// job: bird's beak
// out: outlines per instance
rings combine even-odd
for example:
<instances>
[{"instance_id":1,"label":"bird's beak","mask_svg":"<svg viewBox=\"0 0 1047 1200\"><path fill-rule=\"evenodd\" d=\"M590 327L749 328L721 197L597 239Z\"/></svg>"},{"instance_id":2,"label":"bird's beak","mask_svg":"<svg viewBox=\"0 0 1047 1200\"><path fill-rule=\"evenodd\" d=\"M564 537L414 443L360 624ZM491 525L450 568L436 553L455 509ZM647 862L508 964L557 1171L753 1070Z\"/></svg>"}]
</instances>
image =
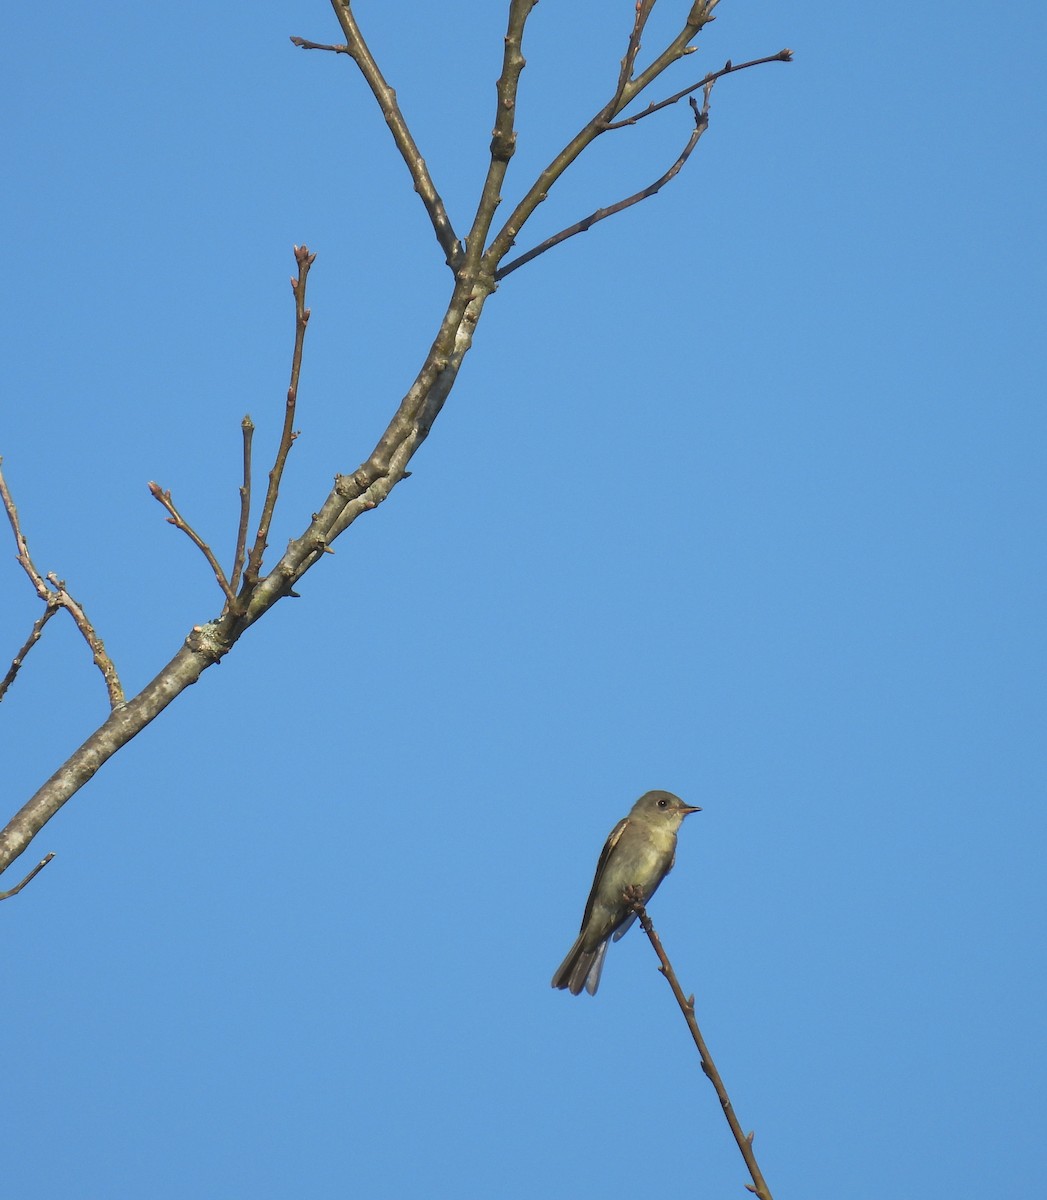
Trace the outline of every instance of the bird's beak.
<instances>
[{"instance_id":1,"label":"bird's beak","mask_svg":"<svg viewBox=\"0 0 1047 1200\"><path fill-rule=\"evenodd\" d=\"M701 806L695 806L683 805L683 812L685 816L694 813L702 811Z\"/></svg>"}]
</instances>

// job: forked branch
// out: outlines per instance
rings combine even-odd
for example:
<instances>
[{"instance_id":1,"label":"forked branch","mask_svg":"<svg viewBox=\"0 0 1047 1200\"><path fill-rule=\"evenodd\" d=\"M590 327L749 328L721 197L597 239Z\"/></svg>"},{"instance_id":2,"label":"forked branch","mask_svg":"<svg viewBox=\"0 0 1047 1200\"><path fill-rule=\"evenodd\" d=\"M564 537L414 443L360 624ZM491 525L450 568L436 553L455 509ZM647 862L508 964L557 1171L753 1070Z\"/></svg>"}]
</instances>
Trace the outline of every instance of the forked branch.
<instances>
[{"instance_id":1,"label":"forked branch","mask_svg":"<svg viewBox=\"0 0 1047 1200\"><path fill-rule=\"evenodd\" d=\"M728 75L754 67L776 62L793 62L793 52L789 49L784 49L775 54L737 64L728 59L724 67L714 72L709 73L700 80L657 102L653 102L640 112L629 117L609 123L608 130L630 126L660 110L672 105Z\"/></svg>"},{"instance_id":2,"label":"forked branch","mask_svg":"<svg viewBox=\"0 0 1047 1200\"><path fill-rule=\"evenodd\" d=\"M29 578L39 598L45 602L45 611L16 657L0 691L0 697L16 676L22 660L38 639L53 610L63 608L68 611L92 652L92 658L102 675L108 694L111 708L115 709L124 702L124 692L115 666L81 605L70 595L63 580L58 579L53 572L44 577L36 567L28 551L28 546L20 525L19 515L0 468L0 496L15 538L18 561Z\"/></svg>"},{"instance_id":3,"label":"forked branch","mask_svg":"<svg viewBox=\"0 0 1047 1200\"><path fill-rule=\"evenodd\" d=\"M670 67L694 50L693 42L707 23L713 20L712 12L719 0L695 0L681 29L647 67L633 75L640 46L640 37L655 3L650 0L637 0L636 17L629 37L616 86L611 98L551 161L532 184L488 246L483 257L483 269L495 275L526 223L566 171L597 138L625 123L617 120L621 113ZM713 81L708 79L680 93L684 95ZM778 61L785 52L762 61Z\"/></svg>"},{"instance_id":4,"label":"forked branch","mask_svg":"<svg viewBox=\"0 0 1047 1200\"><path fill-rule=\"evenodd\" d=\"M708 126L708 109L710 85L706 89L705 103L701 111L692 97L691 102L695 117L696 126L683 150L671 167L659 178L642 190L612 205L599 209L572 225L551 236L535 247L497 270L494 278L499 281L517 269L571 237L587 231L596 223L620 212L656 194L661 188L678 174L697 144L702 134Z\"/></svg>"},{"instance_id":5,"label":"forked branch","mask_svg":"<svg viewBox=\"0 0 1047 1200\"><path fill-rule=\"evenodd\" d=\"M529 251L497 269L494 278L499 281L517 269L576 234L585 232L599 221L616 214L654 195L679 173L709 124L709 108L712 85L720 78L739 71L773 62L792 62L792 52L786 48L776 54L738 64L729 61L719 70L708 74L701 80L648 107L638 114L605 124L604 131L625 128L684 98L688 99L695 114L696 127L683 151L669 170L646 188L613 205L602 208L545 240ZM638 4L636 22L627 53L623 61L618 91L612 105L617 104L628 81L627 68L631 70L639 44L639 35L655 0L648 0L647 4ZM704 100L700 112L692 95L701 88L704 92Z\"/></svg>"}]
</instances>

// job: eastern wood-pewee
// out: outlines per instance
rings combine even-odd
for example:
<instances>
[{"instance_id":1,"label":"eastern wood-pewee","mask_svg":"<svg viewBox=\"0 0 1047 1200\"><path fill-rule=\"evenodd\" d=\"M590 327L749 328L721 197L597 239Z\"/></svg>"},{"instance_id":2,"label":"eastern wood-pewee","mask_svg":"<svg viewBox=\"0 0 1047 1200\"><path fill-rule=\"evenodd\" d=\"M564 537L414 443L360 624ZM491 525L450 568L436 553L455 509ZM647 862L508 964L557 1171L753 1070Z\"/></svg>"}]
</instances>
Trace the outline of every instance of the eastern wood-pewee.
<instances>
[{"instance_id":1,"label":"eastern wood-pewee","mask_svg":"<svg viewBox=\"0 0 1047 1200\"><path fill-rule=\"evenodd\" d=\"M552 980L553 988L568 989L574 996L586 988L592 996L596 993L609 940L619 940L636 918L623 894L631 886L639 887L645 905L674 864L678 830L685 816L701 809L686 804L674 794L663 791L651 791L644 794L612 831L600 855L578 938Z\"/></svg>"}]
</instances>

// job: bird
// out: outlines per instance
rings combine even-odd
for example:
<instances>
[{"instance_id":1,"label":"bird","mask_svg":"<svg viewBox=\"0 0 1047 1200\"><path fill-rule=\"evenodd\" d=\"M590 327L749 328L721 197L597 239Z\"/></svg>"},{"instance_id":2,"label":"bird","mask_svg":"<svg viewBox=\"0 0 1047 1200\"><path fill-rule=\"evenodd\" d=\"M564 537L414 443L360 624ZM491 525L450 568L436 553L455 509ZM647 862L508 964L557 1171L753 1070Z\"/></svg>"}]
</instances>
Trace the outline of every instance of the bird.
<instances>
[{"instance_id":1,"label":"bird","mask_svg":"<svg viewBox=\"0 0 1047 1200\"><path fill-rule=\"evenodd\" d=\"M627 816L617 823L603 847L582 921L579 935L552 980L551 986L578 995L584 989L594 996L598 987L609 940L620 940L637 916L625 896L627 888L638 888L641 903L646 904L674 865L678 830L685 816L702 809L687 804L673 793L654 789L638 799Z\"/></svg>"}]
</instances>

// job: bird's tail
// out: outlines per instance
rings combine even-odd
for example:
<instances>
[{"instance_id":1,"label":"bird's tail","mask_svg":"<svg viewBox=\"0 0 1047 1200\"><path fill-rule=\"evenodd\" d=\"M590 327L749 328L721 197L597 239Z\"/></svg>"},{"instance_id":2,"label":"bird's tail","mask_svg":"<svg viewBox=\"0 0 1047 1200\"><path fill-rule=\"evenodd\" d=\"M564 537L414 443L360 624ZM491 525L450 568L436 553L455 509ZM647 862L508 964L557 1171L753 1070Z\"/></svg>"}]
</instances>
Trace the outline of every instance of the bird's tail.
<instances>
[{"instance_id":1,"label":"bird's tail","mask_svg":"<svg viewBox=\"0 0 1047 1200\"><path fill-rule=\"evenodd\" d=\"M552 988L569 990L572 995L578 995L585 988L591 995L595 995L598 987L608 943L603 941L595 950L587 950L583 944L583 935L580 935L552 979Z\"/></svg>"}]
</instances>

